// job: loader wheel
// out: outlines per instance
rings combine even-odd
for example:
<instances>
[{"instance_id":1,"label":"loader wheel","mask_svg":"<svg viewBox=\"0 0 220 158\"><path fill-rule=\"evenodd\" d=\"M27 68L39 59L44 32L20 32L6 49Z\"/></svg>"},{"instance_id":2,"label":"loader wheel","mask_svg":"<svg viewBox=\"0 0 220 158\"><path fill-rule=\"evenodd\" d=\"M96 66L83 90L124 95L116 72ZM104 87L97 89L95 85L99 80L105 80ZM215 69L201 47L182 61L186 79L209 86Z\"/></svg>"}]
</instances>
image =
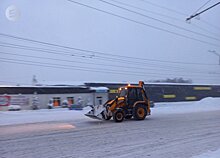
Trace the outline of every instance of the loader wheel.
<instances>
[{"instance_id":1,"label":"loader wheel","mask_svg":"<svg viewBox=\"0 0 220 158\"><path fill-rule=\"evenodd\" d=\"M134 119L139 120L144 120L147 114L147 110L145 105L141 104L139 104L135 106L133 110L133 115Z\"/></svg>"},{"instance_id":2,"label":"loader wheel","mask_svg":"<svg viewBox=\"0 0 220 158\"><path fill-rule=\"evenodd\" d=\"M123 110L119 109L113 114L113 118L115 122L122 122L124 119L124 115Z\"/></svg>"}]
</instances>

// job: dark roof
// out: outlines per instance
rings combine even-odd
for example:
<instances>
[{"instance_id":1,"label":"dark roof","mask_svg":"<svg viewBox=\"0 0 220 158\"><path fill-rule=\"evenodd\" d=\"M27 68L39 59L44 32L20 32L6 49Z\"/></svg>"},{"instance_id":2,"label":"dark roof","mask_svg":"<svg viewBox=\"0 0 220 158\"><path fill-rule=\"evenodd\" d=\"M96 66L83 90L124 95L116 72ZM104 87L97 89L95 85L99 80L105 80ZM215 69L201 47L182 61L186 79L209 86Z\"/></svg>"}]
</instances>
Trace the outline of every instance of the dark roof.
<instances>
[{"instance_id":1,"label":"dark roof","mask_svg":"<svg viewBox=\"0 0 220 158\"><path fill-rule=\"evenodd\" d=\"M14 87L0 87L0 94L35 94L33 93L42 94L59 94L76 93L88 93L93 92L95 91L87 87L74 87L63 86L56 87L58 86L40 87L41 86L37 87L38 86L28 87L16 86Z\"/></svg>"}]
</instances>

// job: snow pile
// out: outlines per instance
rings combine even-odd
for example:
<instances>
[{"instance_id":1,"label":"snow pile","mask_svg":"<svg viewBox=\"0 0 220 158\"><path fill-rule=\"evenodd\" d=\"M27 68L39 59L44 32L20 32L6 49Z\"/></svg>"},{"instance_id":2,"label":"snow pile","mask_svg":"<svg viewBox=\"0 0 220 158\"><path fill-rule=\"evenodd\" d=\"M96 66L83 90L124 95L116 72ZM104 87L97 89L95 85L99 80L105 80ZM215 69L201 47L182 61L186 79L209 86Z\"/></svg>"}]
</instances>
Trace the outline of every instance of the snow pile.
<instances>
[{"instance_id":1,"label":"snow pile","mask_svg":"<svg viewBox=\"0 0 220 158\"><path fill-rule=\"evenodd\" d=\"M167 114L176 113L174 114L185 113L200 112L211 111L220 110L220 98L213 98L210 97L203 99L199 101L189 102L179 102L161 103L155 103L155 108L153 108L151 109L153 114Z\"/></svg>"},{"instance_id":2,"label":"snow pile","mask_svg":"<svg viewBox=\"0 0 220 158\"><path fill-rule=\"evenodd\" d=\"M210 151L206 153L201 154L201 155L194 156L191 158L219 158L220 156L220 149L215 151Z\"/></svg>"}]
</instances>

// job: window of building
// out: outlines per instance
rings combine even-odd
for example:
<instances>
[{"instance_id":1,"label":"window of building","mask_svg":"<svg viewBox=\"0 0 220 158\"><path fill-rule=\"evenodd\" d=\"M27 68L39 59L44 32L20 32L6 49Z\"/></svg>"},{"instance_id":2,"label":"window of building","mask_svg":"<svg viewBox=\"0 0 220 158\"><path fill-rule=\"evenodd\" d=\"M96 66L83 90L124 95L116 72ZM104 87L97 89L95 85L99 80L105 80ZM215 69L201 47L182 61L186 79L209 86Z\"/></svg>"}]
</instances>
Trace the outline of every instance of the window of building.
<instances>
[{"instance_id":1,"label":"window of building","mask_svg":"<svg viewBox=\"0 0 220 158\"><path fill-rule=\"evenodd\" d=\"M74 104L74 97L67 97L68 105L70 105Z\"/></svg>"},{"instance_id":2,"label":"window of building","mask_svg":"<svg viewBox=\"0 0 220 158\"><path fill-rule=\"evenodd\" d=\"M103 97L100 96L96 97L99 105L102 105L102 98Z\"/></svg>"},{"instance_id":3,"label":"window of building","mask_svg":"<svg viewBox=\"0 0 220 158\"><path fill-rule=\"evenodd\" d=\"M61 101L60 97L53 97L53 106L56 107L61 105Z\"/></svg>"}]
</instances>

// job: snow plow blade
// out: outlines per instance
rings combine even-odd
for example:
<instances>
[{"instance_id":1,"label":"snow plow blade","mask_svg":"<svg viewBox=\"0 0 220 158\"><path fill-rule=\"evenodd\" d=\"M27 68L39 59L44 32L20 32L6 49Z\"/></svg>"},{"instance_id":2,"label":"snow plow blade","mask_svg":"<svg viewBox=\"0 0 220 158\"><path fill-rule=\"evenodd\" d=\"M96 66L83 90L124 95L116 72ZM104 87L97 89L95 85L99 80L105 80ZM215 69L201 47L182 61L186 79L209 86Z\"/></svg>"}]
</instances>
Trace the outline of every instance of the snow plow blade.
<instances>
[{"instance_id":1,"label":"snow plow blade","mask_svg":"<svg viewBox=\"0 0 220 158\"><path fill-rule=\"evenodd\" d=\"M90 114L86 113L88 114L86 114L84 115L93 119L102 120L103 120L103 119L94 115Z\"/></svg>"},{"instance_id":2,"label":"snow plow blade","mask_svg":"<svg viewBox=\"0 0 220 158\"><path fill-rule=\"evenodd\" d=\"M90 106L91 108L91 110L87 113L84 115L93 119L103 120L103 116L102 113L104 112L105 108L103 105L98 105L100 106Z\"/></svg>"}]
</instances>

